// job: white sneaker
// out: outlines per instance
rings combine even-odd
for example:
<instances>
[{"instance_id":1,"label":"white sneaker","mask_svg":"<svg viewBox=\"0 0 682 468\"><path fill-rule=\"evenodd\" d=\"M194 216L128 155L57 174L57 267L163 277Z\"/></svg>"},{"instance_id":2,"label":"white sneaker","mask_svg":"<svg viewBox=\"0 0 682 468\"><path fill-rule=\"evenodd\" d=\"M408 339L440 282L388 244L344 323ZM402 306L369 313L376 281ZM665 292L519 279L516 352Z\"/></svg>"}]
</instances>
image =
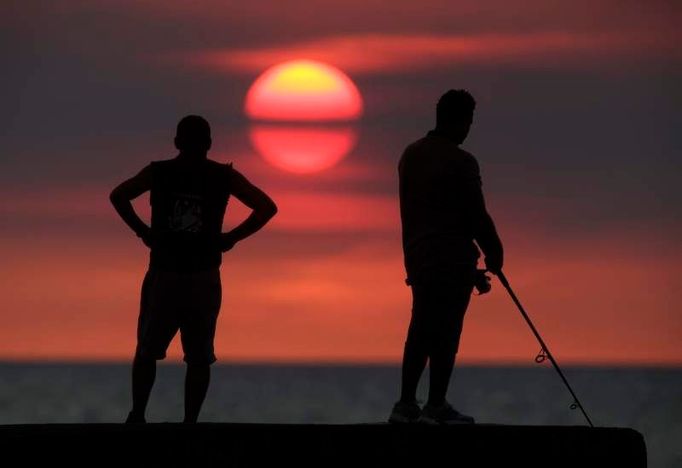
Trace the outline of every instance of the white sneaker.
<instances>
[{"instance_id":1,"label":"white sneaker","mask_svg":"<svg viewBox=\"0 0 682 468\"><path fill-rule=\"evenodd\" d=\"M427 404L424 407L418 420L420 423L436 425L439 424L447 425L462 424L474 424L475 422L473 417L463 414L454 409L449 403L446 402L442 405L437 407Z\"/></svg>"},{"instance_id":2,"label":"white sneaker","mask_svg":"<svg viewBox=\"0 0 682 468\"><path fill-rule=\"evenodd\" d=\"M398 401L394 406L388 421L390 423L415 423L419 418L422 410L416 402L410 403L405 403Z\"/></svg>"}]
</instances>

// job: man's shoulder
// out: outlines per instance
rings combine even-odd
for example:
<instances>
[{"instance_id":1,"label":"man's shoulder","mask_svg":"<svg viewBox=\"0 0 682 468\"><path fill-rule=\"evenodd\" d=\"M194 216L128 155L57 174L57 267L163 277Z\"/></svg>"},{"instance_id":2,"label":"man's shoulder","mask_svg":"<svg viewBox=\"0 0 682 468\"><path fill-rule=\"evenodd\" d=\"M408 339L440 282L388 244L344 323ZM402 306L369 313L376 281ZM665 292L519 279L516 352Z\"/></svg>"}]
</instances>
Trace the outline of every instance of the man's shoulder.
<instances>
[{"instance_id":1,"label":"man's shoulder","mask_svg":"<svg viewBox=\"0 0 682 468\"><path fill-rule=\"evenodd\" d=\"M418 150L428 144L429 140L429 136L427 135L413 141L407 145L405 151L412 150L410 151Z\"/></svg>"},{"instance_id":2,"label":"man's shoulder","mask_svg":"<svg viewBox=\"0 0 682 468\"><path fill-rule=\"evenodd\" d=\"M464 162L468 164L472 164L478 166L478 162L475 156L471 153L470 152L459 147L457 147L457 152L460 157Z\"/></svg>"},{"instance_id":3,"label":"man's shoulder","mask_svg":"<svg viewBox=\"0 0 682 468\"><path fill-rule=\"evenodd\" d=\"M158 168L159 167L168 167L174 165L176 162L176 158L172 157L172 158L153 160L149 163L148 167Z\"/></svg>"},{"instance_id":4,"label":"man's shoulder","mask_svg":"<svg viewBox=\"0 0 682 468\"><path fill-rule=\"evenodd\" d=\"M231 167L232 163L231 162L225 163L220 162L213 159L207 158L206 159L206 164L210 167L220 168Z\"/></svg>"},{"instance_id":5,"label":"man's shoulder","mask_svg":"<svg viewBox=\"0 0 682 468\"><path fill-rule=\"evenodd\" d=\"M439 138L428 135L408 144L403 152L403 157L422 154L428 154L439 155L448 159L454 154L460 160L468 163L477 164L477 160L473 154L463 149L458 145L443 138Z\"/></svg>"},{"instance_id":6,"label":"man's shoulder","mask_svg":"<svg viewBox=\"0 0 682 468\"><path fill-rule=\"evenodd\" d=\"M458 146L457 148L457 152L463 156L464 158L476 160L475 156L470 152Z\"/></svg>"},{"instance_id":7,"label":"man's shoulder","mask_svg":"<svg viewBox=\"0 0 682 468\"><path fill-rule=\"evenodd\" d=\"M222 173L225 172L229 174L233 170L233 166L232 162L223 163L212 159L206 159L207 167L211 170Z\"/></svg>"},{"instance_id":8,"label":"man's shoulder","mask_svg":"<svg viewBox=\"0 0 682 468\"><path fill-rule=\"evenodd\" d=\"M233 176L234 170L231 162L226 163L222 163L211 159L206 159L206 165L207 171L211 178L217 182L221 184L226 183L232 183L234 178Z\"/></svg>"},{"instance_id":9,"label":"man's shoulder","mask_svg":"<svg viewBox=\"0 0 682 468\"><path fill-rule=\"evenodd\" d=\"M171 158L158 160L154 160L150 162L150 166L166 168L177 167L186 167L187 161L184 162L178 159L178 157L173 157ZM232 169L232 163L222 163L218 161L211 159L206 158L203 162L204 167L210 170L220 170L220 171ZM192 166L197 167L201 167L193 163Z\"/></svg>"},{"instance_id":10,"label":"man's shoulder","mask_svg":"<svg viewBox=\"0 0 682 468\"><path fill-rule=\"evenodd\" d=\"M422 137L406 145L401 156L401 161L412 158L416 155L424 152L424 148L427 143L427 137Z\"/></svg>"}]
</instances>

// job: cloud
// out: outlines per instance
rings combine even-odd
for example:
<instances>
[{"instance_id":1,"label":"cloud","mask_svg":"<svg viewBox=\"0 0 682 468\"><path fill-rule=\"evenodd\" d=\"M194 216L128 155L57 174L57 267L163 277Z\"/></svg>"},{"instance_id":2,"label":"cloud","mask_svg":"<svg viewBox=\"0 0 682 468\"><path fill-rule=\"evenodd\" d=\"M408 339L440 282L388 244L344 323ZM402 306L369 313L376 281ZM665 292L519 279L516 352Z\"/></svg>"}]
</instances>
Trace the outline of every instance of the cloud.
<instances>
[{"instance_id":1,"label":"cloud","mask_svg":"<svg viewBox=\"0 0 682 468\"><path fill-rule=\"evenodd\" d=\"M268 228L282 232L393 232L399 229L398 201L393 195L332 192L276 188L268 191L278 204L279 212ZM79 189L57 189L29 194L3 194L15 202L0 205L0 216L6 219L20 220L23 227L46 223L57 229L65 223L75 223L81 226L89 226L93 229L99 226L108 226L120 224L117 216L108 199L108 191L98 187L86 187ZM249 215L250 210L235 199L230 199L225 222L225 226L234 226ZM143 219L149 220L150 214L147 194L134 201L135 208ZM9 223L0 223L3 227Z\"/></svg>"},{"instance_id":2,"label":"cloud","mask_svg":"<svg viewBox=\"0 0 682 468\"><path fill-rule=\"evenodd\" d=\"M212 49L186 53L172 54L164 59L187 61L201 67L230 72L256 73L274 64L291 59L306 58L332 63L350 73L361 74L391 73L448 67L452 64L496 65L501 64L554 64L568 62L576 65L587 59L612 60L636 56L669 53L674 50L664 37L633 32L590 32L584 33L551 31L530 33L454 35L432 34L391 34L373 33L333 36L282 45L236 48Z\"/></svg>"}]
</instances>

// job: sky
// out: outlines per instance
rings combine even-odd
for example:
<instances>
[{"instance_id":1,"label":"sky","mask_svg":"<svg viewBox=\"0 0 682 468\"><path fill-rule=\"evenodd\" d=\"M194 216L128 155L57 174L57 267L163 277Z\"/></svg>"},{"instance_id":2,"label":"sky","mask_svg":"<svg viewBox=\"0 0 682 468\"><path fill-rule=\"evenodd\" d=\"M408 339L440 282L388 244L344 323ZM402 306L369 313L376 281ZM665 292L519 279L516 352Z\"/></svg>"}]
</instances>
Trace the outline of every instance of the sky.
<instances>
[{"instance_id":1,"label":"sky","mask_svg":"<svg viewBox=\"0 0 682 468\"><path fill-rule=\"evenodd\" d=\"M149 252L116 215L107 198L112 188L152 161L174 157L174 127L184 114L201 114L211 122L214 142L209 158L230 163L274 198L280 210L270 225L223 256L223 301L216 338L216 352L221 362L310 362L399 363L410 312L410 290L404 283L397 190L397 163L404 147L434 127L436 99L449 88L468 88L478 101L473 127L464 147L479 160L487 204L505 246L505 275L560 363L610 365L682 365L682 298L677 266L682 262L681 153L682 6L674 1L393 1L182 2L86 1L42 2L28 0L0 5L0 52L3 59L0 94L4 109L0 120L0 360L127 360L133 356L141 284ZM348 148L332 167L309 173L292 172L274 163L254 136L264 127L244 113L246 95L254 81L271 66L294 59L318 60L340 69L353 81L362 98L362 115L338 127ZM492 293L471 299L457 361L466 363L529 364L540 348L502 286L494 279ZM294 126L279 126L280 132L322 154L330 149ZM235 226L249 212L234 199L229 207L224 229ZM145 218L150 214L145 195L134 202ZM180 347L174 342L170 357L178 359ZM308 124L303 130L325 130Z\"/></svg>"}]
</instances>

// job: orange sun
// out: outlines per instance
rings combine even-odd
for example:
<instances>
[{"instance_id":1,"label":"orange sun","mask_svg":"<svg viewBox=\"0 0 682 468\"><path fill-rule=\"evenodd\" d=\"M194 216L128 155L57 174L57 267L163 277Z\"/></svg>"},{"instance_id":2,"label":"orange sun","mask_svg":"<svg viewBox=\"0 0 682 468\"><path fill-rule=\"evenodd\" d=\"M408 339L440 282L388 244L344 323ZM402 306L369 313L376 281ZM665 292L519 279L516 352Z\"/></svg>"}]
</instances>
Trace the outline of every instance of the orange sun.
<instances>
[{"instance_id":1,"label":"orange sun","mask_svg":"<svg viewBox=\"0 0 682 468\"><path fill-rule=\"evenodd\" d=\"M257 122L249 132L252 143L265 160L274 166L287 171L301 174L317 172L334 166L348 154L356 142L356 131L347 123L360 117L363 110L363 101L358 89L349 77L340 70L325 63L309 60L293 60L276 65L263 72L252 85L247 94L245 104L245 114ZM343 121L347 125L338 125Z\"/></svg>"},{"instance_id":2,"label":"orange sun","mask_svg":"<svg viewBox=\"0 0 682 468\"><path fill-rule=\"evenodd\" d=\"M248 116L256 120L327 121L352 120L361 116L363 106L362 99L357 88L350 78L339 69L321 62L309 60L293 60L276 65L268 69L253 83L246 96L245 111Z\"/></svg>"}]
</instances>

